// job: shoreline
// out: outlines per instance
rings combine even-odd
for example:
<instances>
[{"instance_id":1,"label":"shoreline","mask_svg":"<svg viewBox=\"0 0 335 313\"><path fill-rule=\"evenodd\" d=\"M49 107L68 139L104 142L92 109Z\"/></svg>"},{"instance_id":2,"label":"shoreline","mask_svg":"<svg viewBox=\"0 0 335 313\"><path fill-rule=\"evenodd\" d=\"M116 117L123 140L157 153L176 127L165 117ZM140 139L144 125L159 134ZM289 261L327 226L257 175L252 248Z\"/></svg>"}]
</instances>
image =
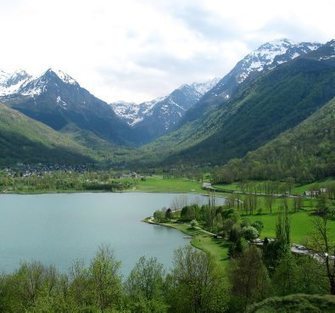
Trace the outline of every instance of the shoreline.
<instances>
[{"instance_id":1,"label":"shoreline","mask_svg":"<svg viewBox=\"0 0 335 313\"><path fill-rule=\"evenodd\" d=\"M156 194L154 193L161 194L193 194L208 197L208 194L204 193L201 193L197 191L162 191L156 190L158 191L153 191L139 190L141 189L133 190L130 189L126 190L115 191L93 190L74 190L44 191L40 191L32 192L34 191L20 192L5 192L1 191L0 196L3 195L31 195L64 194L70 194L91 193L141 193ZM220 198L224 197L224 193L220 193L220 194L215 196Z\"/></svg>"},{"instance_id":2,"label":"shoreline","mask_svg":"<svg viewBox=\"0 0 335 313\"><path fill-rule=\"evenodd\" d=\"M151 225L155 225L174 229L189 237L190 245L195 248L202 251L213 258L216 263L224 267L226 266L229 260L227 254L229 248L221 245L226 243L221 240L214 238L212 234L200 228L194 229L190 229L190 226L183 223L179 224L174 225L171 223L162 223L154 222L151 217L147 217L141 221ZM180 227L176 226L179 225Z\"/></svg>"}]
</instances>

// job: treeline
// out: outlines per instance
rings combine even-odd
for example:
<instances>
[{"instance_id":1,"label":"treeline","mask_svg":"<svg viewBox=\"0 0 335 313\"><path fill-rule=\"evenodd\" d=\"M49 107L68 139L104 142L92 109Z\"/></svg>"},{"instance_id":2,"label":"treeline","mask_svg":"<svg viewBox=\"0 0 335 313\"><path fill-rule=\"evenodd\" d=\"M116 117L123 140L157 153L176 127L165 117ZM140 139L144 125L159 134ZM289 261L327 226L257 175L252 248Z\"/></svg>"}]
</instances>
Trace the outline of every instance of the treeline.
<instances>
[{"instance_id":1,"label":"treeline","mask_svg":"<svg viewBox=\"0 0 335 313\"><path fill-rule=\"evenodd\" d=\"M275 270L270 273L264 264L261 251L253 245L244 250L240 257L234 259L227 270L220 269L212 259L204 253L189 247L182 248L175 251L173 267L168 273L155 258L140 258L128 276L124 279L120 273L120 264L108 247L101 247L88 266L84 266L82 262L75 262L67 274L58 272L53 266L45 266L37 262L25 263L12 274L2 274L0 278L0 311L8 313L70 313L108 313L207 313L244 312L249 305L271 296L281 296L294 293L321 294L327 293L327 282L321 265L310 257L295 258L287 255L281 260Z\"/></svg>"},{"instance_id":2,"label":"treeline","mask_svg":"<svg viewBox=\"0 0 335 313\"><path fill-rule=\"evenodd\" d=\"M223 277L211 259L205 254L190 247L186 247L175 252L173 269L167 273L162 265L154 258L140 258L131 272L124 280L120 273L121 263L116 259L108 247L102 247L87 267L80 262L75 262L68 274L60 273L52 266L47 267L37 262L23 264L18 270L11 274L2 274L0 280L0 311L8 313L29 313L46 312L51 313L114 312L136 312L140 313L151 312L161 313L166 312L224 312L227 306L227 297Z\"/></svg>"},{"instance_id":3,"label":"treeline","mask_svg":"<svg viewBox=\"0 0 335 313\"><path fill-rule=\"evenodd\" d=\"M48 172L41 174L32 173L28 175L9 175L5 172L0 173L0 192L22 192L55 191L118 191L128 189L135 183L135 179L120 179L115 177L115 173L107 171L100 171L96 172L92 171L87 171L82 173L73 171L54 171L52 172Z\"/></svg>"},{"instance_id":4,"label":"treeline","mask_svg":"<svg viewBox=\"0 0 335 313\"><path fill-rule=\"evenodd\" d=\"M263 229L263 223L259 221L250 222L247 218L241 217L240 213L252 214L249 209L237 208L237 203L233 194L224 206L215 206L215 199L210 198L209 204L200 206L196 204L186 205L179 211L166 210L155 211L154 218L157 222L186 223L194 231L203 229L215 233L215 237L218 242L228 247L229 263L226 274L226 282L229 292L227 312L245 312L250 305L269 297L282 296L299 293L314 294L335 294L335 264L332 256L335 250L335 244L329 226L329 221L333 220L335 216L334 208L326 195L321 195L316 202L316 207L313 211L313 227L309 241L309 246L319 253L317 258L312 253L305 255L294 255L291 251L291 240L290 211L295 210L295 206L289 207L287 198L279 199L280 203L276 209L275 239L266 238L262 241L256 240L260 235ZM304 312L308 308L300 303L298 304L304 308L293 312ZM247 195L245 197L251 197L257 202L257 195Z\"/></svg>"}]
</instances>

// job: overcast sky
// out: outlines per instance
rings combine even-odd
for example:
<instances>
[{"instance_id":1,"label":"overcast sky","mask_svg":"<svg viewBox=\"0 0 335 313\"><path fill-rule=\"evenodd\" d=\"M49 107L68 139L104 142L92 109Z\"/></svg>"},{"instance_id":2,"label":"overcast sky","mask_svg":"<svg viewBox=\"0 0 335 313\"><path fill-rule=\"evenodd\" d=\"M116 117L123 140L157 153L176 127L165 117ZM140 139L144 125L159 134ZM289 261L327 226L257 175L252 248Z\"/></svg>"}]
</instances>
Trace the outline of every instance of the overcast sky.
<instances>
[{"instance_id":1,"label":"overcast sky","mask_svg":"<svg viewBox=\"0 0 335 313\"><path fill-rule=\"evenodd\" d=\"M122 100L138 102L167 94L181 84L221 77L229 71L239 59L265 42L281 38L288 38L295 41L313 41L326 42L335 37L335 0L308 1L304 0L283 0L279 1L265 0L80 0L0 0L0 69L10 71L21 68L36 75L50 67L63 70L72 76L84 87L97 96L108 102Z\"/></svg>"}]
</instances>

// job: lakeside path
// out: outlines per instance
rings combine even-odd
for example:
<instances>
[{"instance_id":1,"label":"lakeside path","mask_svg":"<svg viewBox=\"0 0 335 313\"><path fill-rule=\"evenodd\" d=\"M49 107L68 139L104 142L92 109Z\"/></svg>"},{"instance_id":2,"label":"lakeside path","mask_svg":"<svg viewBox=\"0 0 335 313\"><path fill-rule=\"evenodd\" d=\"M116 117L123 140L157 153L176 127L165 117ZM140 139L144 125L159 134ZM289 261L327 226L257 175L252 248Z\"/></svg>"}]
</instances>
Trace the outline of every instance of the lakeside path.
<instances>
[{"instance_id":1,"label":"lakeside path","mask_svg":"<svg viewBox=\"0 0 335 313\"><path fill-rule=\"evenodd\" d=\"M207 231L199 227L192 228L190 225L178 223L158 223L154 221L153 217L148 217L143 221L150 224L155 225L166 227L173 228L180 231L186 235L190 240L190 244L194 247L198 249L203 251L213 257L213 258L217 264L224 268L227 266L229 260L228 255L228 244L225 240L214 238L215 234Z\"/></svg>"}]
</instances>

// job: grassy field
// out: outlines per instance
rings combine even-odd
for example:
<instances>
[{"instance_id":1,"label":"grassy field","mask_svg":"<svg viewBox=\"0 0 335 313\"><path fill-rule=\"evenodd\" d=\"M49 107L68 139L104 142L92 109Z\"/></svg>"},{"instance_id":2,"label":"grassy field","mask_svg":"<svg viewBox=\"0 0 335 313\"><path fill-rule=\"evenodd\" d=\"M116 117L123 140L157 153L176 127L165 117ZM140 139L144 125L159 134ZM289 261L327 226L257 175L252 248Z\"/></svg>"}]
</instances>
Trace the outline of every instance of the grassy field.
<instances>
[{"instance_id":1,"label":"grassy field","mask_svg":"<svg viewBox=\"0 0 335 313\"><path fill-rule=\"evenodd\" d=\"M221 239L216 239L209 235L199 230L191 228L191 227L185 224L171 223L166 223L162 225L174 228L192 237L191 241L191 245L207 253L212 256L219 266L220 264L221 268L226 266L228 262L228 244Z\"/></svg>"},{"instance_id":2,"label":"grassy field","mask_svg":"<svg viewBox=\"0 0 335 313\"><path fill-rule=\"evenodd\" d=\"M302 212L294 213L290 214L291 230L291 241L294 243L307 244L308 238L312 235L313 231L313 221L314 217L308 212ZM275 238L275 233L277 218L277 214L270 215L268 214L266 215L261 215L245 216L252 222L258 220L263 222L264 228L261 234L262 238L266 237ZM331 239L335 240L335 222L333 219L329 224L330 233L334 237Z\"/></svg>"},{"instance_id":3,"label":"grassy field","mask_svg":"<svg viewBox=\"0 0 335 313\"><path fill-rule=\"evenodd\" d=\"M329 179L318 181L308 184L300 185L302 184L297 184L293 187L292 192L292 194L297 195L302 195L305 191L313 189L318 189L325 186L326 184L335 182L335 178L329 178ZM238 183L234 183L230 184L222 184L214 185L214 186L218 191L222 190L223 191L241 191L240 184ZM252 183L259 184L263 182L261 181L253 181L255 182L250 182Z\"/></svg>"},{"instance_id":4,"label":"grassy field","mask_svg":"<svg viewBox=\"0 0 335 313\"><path fill-rule=\"evenodd\" d=\"M333 179L326 179L328 180L324 180L311 183L310 184L300 185L295 186L295 187L292 192L295 194L303 194L304 192L305 191L313 189L318 189L329 183L333 183L335 180Z\"/></svg>"},{"instance_id":5,"label":"grassy field","mask_svg":"<svg viewBox=\"0 0 335 313\"><path fill-rule=\"evenodd\" d=\"M142 181L142 180L138 181L134 189L134 190L138 191L147 192L164 192L168 193L171 192L184 193L191 192L200 193L204 191L201 188L201 183L197 181L190 180L185 178L163 178L163 176L157 176L146 177L146 179Z\"/></svg>"}]
</instances>

